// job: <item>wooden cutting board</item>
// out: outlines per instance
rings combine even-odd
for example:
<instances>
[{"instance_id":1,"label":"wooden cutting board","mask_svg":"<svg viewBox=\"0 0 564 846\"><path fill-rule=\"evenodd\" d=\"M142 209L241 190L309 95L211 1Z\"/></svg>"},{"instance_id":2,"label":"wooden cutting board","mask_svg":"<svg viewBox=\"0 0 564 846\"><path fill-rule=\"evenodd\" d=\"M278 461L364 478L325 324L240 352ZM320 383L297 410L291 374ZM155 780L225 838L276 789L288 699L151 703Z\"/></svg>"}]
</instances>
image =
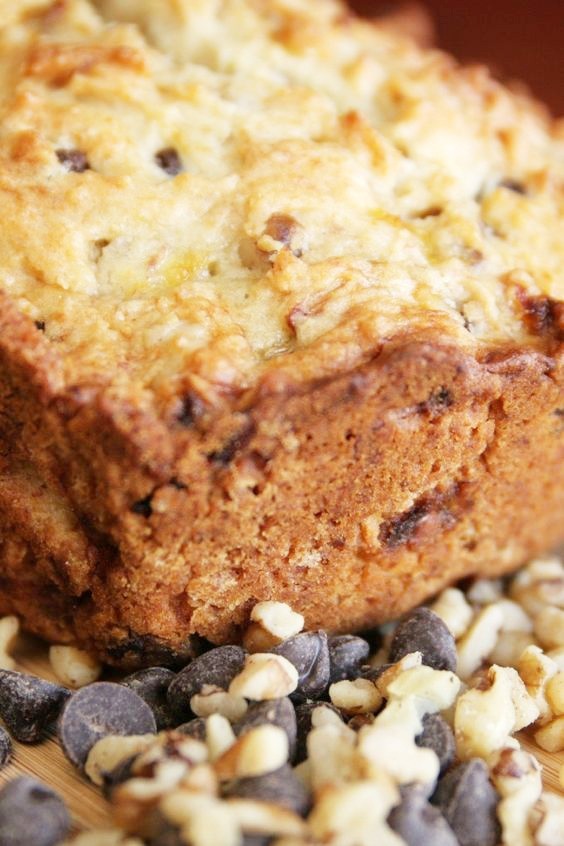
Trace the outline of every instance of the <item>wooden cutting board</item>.
<instances>
[{"instance_id":1,"label":"wooden cutting board","mask_svg":"<svg viewBox=\"0 0 564 846\"><path fill-rule=\"evenodd\" d=\"M107 827L111 822L111 813L109 805L102 797L100 791L83 778L66 759L55 738L49 736L43 743L36 745L15 744L15 753L12 763L0 773L0 784L20 774L28 774L38 778L49 784L63 796L71 812L77 830ZM32 637L22 636L16 654L18 668L50 680L57 681L50 668L46 645ZM552 791L562 792L558 775L560 766L564 763L564 752L557 755L548 754L540 749L523 733L520 738L523 746L534 754L542 765L545 786Z\"/></svg>"}]
</instances>

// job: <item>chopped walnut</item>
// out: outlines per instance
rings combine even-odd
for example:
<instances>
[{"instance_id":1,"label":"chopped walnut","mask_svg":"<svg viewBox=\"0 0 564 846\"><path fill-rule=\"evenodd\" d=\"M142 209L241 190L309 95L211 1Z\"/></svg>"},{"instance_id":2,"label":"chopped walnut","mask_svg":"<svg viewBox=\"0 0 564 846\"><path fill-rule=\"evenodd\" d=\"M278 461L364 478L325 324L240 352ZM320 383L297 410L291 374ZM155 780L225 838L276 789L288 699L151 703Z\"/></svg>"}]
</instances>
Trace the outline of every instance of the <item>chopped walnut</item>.
<instances>
[{"instance_id":1,"label":"chopped walnut","mask_svg":"<svg viewBox=\"0 0 564 846\"><path fill-rule=\"evenodd\" d=\"M289 750L288 737L285 731L277 726L269 724L265 724L249 730L240 736L215 762L214 766L219 778L225 780L236 778L246 778L258 776L274 771L287 762Z\"/></svg>"},{"instance_id":2,"label":"chopped walnut","mask_svg":"<svg viewBox=\"0 0 564 846\"><path fill-rule=\"evenodd\" d=\"M85 773L93 783L100 786L104 781L104 775L109 773L125 760L146 750L155 743L155 735L122 736L109 735L96 742L88 754L85 766Z\"/></svg>"},{"instance_id":3,"label":"chopped walnut","mask_svg":"<svg viewBox=\"0 0 564 846\"><path fill-rule=\"evenodd\" d=\"M482 663L493 650L502 627L504 619L503 611L498 604L491 604L484 607L476 617L467 631L458 644L458 657L457 672L461 679L466 680L480 667Z\"/></svg>"},{"instance_id":4,"label":"chopped walnut","mask_svg":"<svg viewBox=\"0 0 564 846\"><path fill-rule=\"evenodd\" d=\"M102 670L102 666L98 660L88 653L75 647L63 645L55 645L50 647L49 654L49 659L53 670L58 679L66 686L77 689L92 683L100 677Z\"/></svg>"},{"instance_id":5,"label":"chopped walnut","mask_svg":"<svg viewBox=\"0 0 564 846\"><path fill-rule=\"evenodd\" d=\"M403 840L390 829L386 821L390 811L399 801L399 794L392 780L382 772L368 780L337 786L327 786L320 793L308 820L311 833L319 842L365 846L403 846Z\"/></svg>"},{"instance_id":6,"label":"chopped walnut","mask_svg":"<svg viewBox=\"0 0 564 846\"><path fill-rule=\"evenodd\" d=\"M549 681L557 672L557 664L551 659L537 646L529 646L524 651L518 661L517 669L527 688L529 694L535 702L539 710L539 716L541 723L550 719L552 711L546 696L546 688Z\"/></svg>"},{"instance_id":7,"label":"chopped walnut","mask_svg":"<svg viewBox=\"0 0 564 846\"><path fill-rule=\"evenodd\" d=\"M257 652L253 655L248 655L243 669L233 680L229 686L229 692L235 696L243 696L247 699L254 699L260 701L272 699L279 699L283 696L287 696L295 690L298 685L298 673L293 664L281 655L274 655L268 652Z\"/></svg>"},{"instance_id":8,"label":"chopped walnut","mask_svg":"<svg viewBox=\"0 0 564 846\"><path fill-rule=\"evenodd\" d=\"M512 734L535 721L539 714L539 709L527 691L523 682L514 668L505 668L493 665L486 674L486 687L468 690L459 697L456 703L454 724L458 755L462 761L477 756L486 759L500 748L517 744L510 739Z\"/></svg>"},{"instance_id":9,"label":"chopped walnut","mask_svg":"<svg viewBox=\"0 0 564 846\"><path fill-rule=\"evenodd\" d=\"M502 826L502 841L505 846L533 846L533 839L531 831L530 818L533 807L541 795L542 787L541 768L533 756L519 749L503 748L497 752L492 762L491 777L494 785L502 797L498 807L498 818Z\"/></svg>"},{"instance_id":10,"label":"chopped walnut","mask_svg":"<svg viewBox=\"0 0 564 846\"><path fill-rule=\"evenodd\" d=\"M347 713L353 715L370 713L378 710L383 701L383 697L376 685L371 680L359 678L353 681L345 680L331 684L329 691L331 701L334 705Z\"/></svg>"},{"instance_id":11,"label":"chopped walnut","mask_svg":"<svg viewBox=\"0 0 564 846\"><path fill-rule=\"evenodd\" d=\"M194 714L200 717L208 717L214 714L219 714L226 717L231 722L235 722L243 717L248 709L248 705L244 697L236 696L214 685L203 685L201 691L190 698L190 707Z\"/></svg>"},{"instance_id":12,"label":"chopped walnut","mask_svg":"<svg viewBox=\"0 0 564 846\"><path fill-rule=\"evenodd\" d=\"M0 669L13 670L16 664L10 653L20 629L19 619L13 615L10 615L0 618Z\"/></svg>"},{"instance_id":13,"label":"chopped walnut","mask_svg":"<svg viewBox=\"0 0 564 846\"><path fill-rule=\"evenodd\" d=\"M272 647L302 631L304 624L304 619L302 615L292 610L290 606L281 602L265 601L256 604L251 612L250 623L243 637L243 643L250 652L268 652Z\"/></svg>"},{"instance_id":14,"label":"chopped walnut","mask_svg":"<svg viewBox=\"0 0 564 846\"><path fill-rule=\"evenodd\" d=\"M442 592L431 606L431 608L443 621L447 626L455 639L459 639L466 631L473 617L473 610L462 591L456 588L448 588L442 591Z\"/></svg>"}]
</instances>

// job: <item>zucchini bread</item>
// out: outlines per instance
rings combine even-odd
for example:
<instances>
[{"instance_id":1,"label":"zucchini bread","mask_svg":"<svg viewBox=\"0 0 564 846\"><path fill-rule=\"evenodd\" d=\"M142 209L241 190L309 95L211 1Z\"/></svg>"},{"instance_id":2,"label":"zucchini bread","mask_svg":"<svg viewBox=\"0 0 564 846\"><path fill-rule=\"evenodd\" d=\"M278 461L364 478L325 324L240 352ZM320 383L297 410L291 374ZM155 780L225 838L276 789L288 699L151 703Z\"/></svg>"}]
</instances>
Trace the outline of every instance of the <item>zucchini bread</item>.
<instances>
[{"instance_id":1,"label":"zucchini bread","mask_svg":"<svg viewBox=\"0 0 564 846\"><path fill-rule=\"evenodd\" d=\"M283 600L304 614L308 628L363 629L405 612L448 583L468 575L499 575L564 539L564 131L521 91L504 89L483 67L462 68L437 50L423 49L389 27L359 21L337 0L24 0L0 5L0 612L19 613L28 629L56 642L76 642L114 664L181 663L199 648L200 637L219 643L237 636L256 601Z\"/></svg>"}]
</instances>

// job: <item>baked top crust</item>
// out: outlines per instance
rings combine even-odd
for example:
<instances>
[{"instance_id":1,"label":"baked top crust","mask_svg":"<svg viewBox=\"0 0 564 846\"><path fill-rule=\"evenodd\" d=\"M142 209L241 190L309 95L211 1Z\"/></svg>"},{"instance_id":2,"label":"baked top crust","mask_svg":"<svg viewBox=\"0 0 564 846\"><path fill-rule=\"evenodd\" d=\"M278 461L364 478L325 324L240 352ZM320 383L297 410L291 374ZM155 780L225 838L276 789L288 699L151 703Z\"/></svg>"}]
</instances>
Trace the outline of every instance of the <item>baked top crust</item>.
<instances>
[{"instance_id":1,"label":"baked top crust","mask_svg":"<svg viewBox=\"0 0 564 846\"><path fill-rule=\"evenodd\" d=\"M160 413L182 414L186 393L210 404L251 393L259 386L288 374L297 383L333 376L362 364L391 336L434 334L476 356L508 344L536 348L562 327L558 301L563 300L564 147L561 131L535 102L496 83L483 68L462 69L441 52L421 49L382 28L358 21L334 0L79 0L41 2L0 3L0 219L0 290L45 333L68 385L91 383L127 387Z\"/></svg>"}]
</instances>

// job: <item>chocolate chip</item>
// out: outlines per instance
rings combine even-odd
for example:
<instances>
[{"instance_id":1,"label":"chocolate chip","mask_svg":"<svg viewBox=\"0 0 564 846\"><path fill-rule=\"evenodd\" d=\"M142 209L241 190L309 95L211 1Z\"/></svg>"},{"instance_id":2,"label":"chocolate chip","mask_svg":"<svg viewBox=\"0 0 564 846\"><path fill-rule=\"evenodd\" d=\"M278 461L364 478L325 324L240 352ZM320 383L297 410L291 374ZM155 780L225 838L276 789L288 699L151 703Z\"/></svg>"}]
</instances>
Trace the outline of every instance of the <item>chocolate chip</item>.
<instances>
[{"instance_id":1,"label":"chocolate chip","mask_svg":"<svg viewBox=\"0 0 564 846\"><path fill-rule=\"evenodd\" d=\"M363 639L368 642L371 653L378 651L381 647L383 643L383 637L381 629L377 627L372 629L363 631L361 634Z\"/></svg>"},{"instance_id":2,"label":"chocolate chip","mask_svg":"<svg viewBox=\"0 0 564 846\"><path fill-rule=\"evenodd\" d=\"M207 642L196 635L187 636L184 641L174 646L152 635L131 633L127 636L106 646L106 651L113 660L120 662L120 666L132 670L141 669L149 665L160 666L170 668L182 668L205 649Z\"/></svg>"},{"instance_id":3,"label":"chocolate chip","mask_svg":"<svg viewBox=\"0 0 564 846\"><path fill-rule=\"evenodd\" d=\"M189 721L180 725L176 729L176 731L189 736L195 739L202 741L206 741L206 718L197 717Z\"/></svg>"},{"instance_id":4,"label":"chocolate chip","mask_svg":"<svg viewBox=\"0 0 564 846\"><path fill-rule=\"evenodd\" d=\"M181 835L180 829L173 825L163 818L159 811L154 813L151 827L152 831L150 838L144 841L149 846L186 846L186 840Z\"/></svg>"},{"instance_id":5,"label":"chocolate chip","mask_svg":"<svg viewBox=\"0 0 564 846\"><path fill-rule=\"evenodd\" d=\"M0 727L0 769L3 769L11 760L13 750L11 738L7 731L2 727Z\"/></svg>"},{"instance_id":6,"label":"chocolate chip","mask_svg":"<svg viewBox=\"0 0 564 846\"><path fill-rule=\"evenodd\" d=\"M295 763L300 763L307 758L307 738L312 728L312 712L317 708L326 708L332 710L342 721L342 716L339 710L330 703L314 701L307 701L296 706L295 711L297 727L297 741L295 759Z\"/></svg>"},{"instance_id":7,"label":"chocolate chip","mask_svg":"<svg viewBox=\"0 0 564 846\"><path fill-rule=\"evenodd\" d=\"M440 773L443 774L452 764L455 758L456 752L456 746L453 731L445 719L438 714L428 714L423 717L423 732L416 737L415 741L418 746L431 749L436 753L440 763Z\"/></svg>"},{"instance_id":8,"label":"chocolate chip","mask_svg":"<svg viewBox=\"0 0 564 846\"><path fill-rule=\"evenodd\" d=\"M330 661L327 634L321 630L314 632L304 632L290 638L273 648L271 652L282 656L291 662L298 671L298 685L296 690L292 695L293 701L300 701L319 698L325 691L330 681Z\"/></svg>"},{"instance_id":9,"label":"chocolate chip","mask_svg":"<svg viewBox=\"0 0 564 846\"><path fill-rule=\"evenodd\" d=\"M560 343L564 340L564 302L543 295L535 296L527 295L524 290L517 288L517 299L523 311L523 320L530 333Z\"/></svg>"},{"instance_id":10,"label":"chocolate chip","mask_svg":"<svg viewBox=\"0 0 564 846\"><path fill-rule=\"evenodd\" d=\"M382 523L379 532L379 540L391 549L394 549L405 544L413 538L421 523L428 516L430 508L427 502L421 502L396 517Z\"/></svg>"},{"instance_id":11,"label":"chocolate chip","mask_svg":"<svg viewBox=\"0 0 564 846\"><path fill-rule=\"evenodd\" d=\"M28 674L7 670L0 670L0 715L12 735L21 742L32 743L39 741L46 726L56 719L65 700L70 696L70 692L65 688Z\"/></svg>"},{"instance_id":12,"label":"chocolate chip","mask_svg":"<svg viewBox=\"0 0 564 846\"><path fill-rule=\"evenodd\" d=\"M201 398L193 392L188 392L183 397L176 415L177 421L186 428L190 428L194 427L198 419L202 417L206 410L206 406Z\"/></svg>"},{"instance_id":13,"label":"chocolate chip","mask_svg":"<svg viewBox=\"0 0 564 846\"><path fill-rule=\"evenodd\" d=\"M39 331L44 332L46 327L46 325L45 321L38 320L34 321L35 325L35 326Z\"/></svg>"},{"instance_id":14,"label":"chocolate chip","mask_svg":"<svg viewBox=\"0 0 564 846\"><path fill-rule=\"evenodd\" d=\"M59 149L55 152L60 163L70 172L83 173L91 168L85 153L83 151L76 149Z\"/></svg>"},{"instance_id":15,"label":"chocolate chip","mask_svg":"<svg viewBox=\"0 0 564 846\"><path fill-rule=\"evenodd\" d=\"M457 837L460 846L495 846L500 840L500 828L497 816L497 807L499 796L489 780L487 766L483 760L477 758L458 765L447 773L440 782L431 800L441 811Z\"/></svg>"},{"instance_id":16,"label":"chocolate chip","mask_svg":"<svg viewBox=\"0 0 564 846\"><path fill-rule=\"evenodd\" d=\"M454 402L452 394L445 386L441 386L440 388L434 391L429 395L428 399L418 404L416 409L420 413L426 413L437 414L452 406ZM478 261L483 259L483 255L479 254L478 251L473 251L473 257Z\"/></svg>"},{"instance_id":17,"label":"chocolate chip","mask_svg":"<svg viewBox=\"0 0 564 846\"><path fill-rule=\"evenodd\" d=\"M155 161L160 168L170 176L177 176L183 169L183 164L180 156L177 150L173 147L168 147L160 150L155 154Z\"/></svg>"},{"instance_id":18,"label":"chocolate chip","mask_svg":"<svg viewBox=\"0 0 564 846\"><path fill-rule=\"evenodd\" d=\"M432 806L428 801L424 792L420 788L410 787L401 789L402 802L392 810L388 818L388 824L402 839L407 846L458 846L458 841L453 831L438 808Z\"/></svg>"},{"instance_id":19,"label":"chocolate chip","mask_svg":"<svg viewBox=\"0 0 564 846\"><path fill-rule=\"evenodd\" d=\"M292 767L287 763L279 769L261 776L244 778L229 783L223 791L226 796L248 799L275 804L288 809L304 817L311 807L311 796L304 784L294 773Z\"/></svg>"},{"instance_id":20,"label":"chocolate chip","mask_svg":"<svg viewBox=\"0 0 564 846\"><path fill-rule=\"evenodd\" d=\"M270 216L266 223L265 234L289 248L292 248L292 242L296 236L302 229L301 224L294 218L288 214L278 213ZM302 257L303 251L298 248L291 250L296 257Z\"/></svg>"},{"instance_id":21,"label":"chocolate chip","mask_svg":"<svg viewBox=\"0 0 564 846\"><path fill-rule=\"evenodd\" d=\"M121 683L131 689L147 703L153 712L158 731L168 728L173 725L173 718L168 707L167 696L168 688L175 677L175 673L163 667L151 667L132 674L123 679Z\"/></svg>"},{"instance_id":22,"label":"chocolate chip","mask_svg":"<svg viewBox=\"0 0 564 846\"><path fill-rule=\"evenodd\" d=\"M209 461L221 466L226 467L230 464L240 451L247 447L254 435L257 427L253 421L249 420L243 424L240 430L226 440L224 444L217 450L210 452L207 457Z\"/></svg>"},{"instance_id":23,"label":"chocolate chip","mask_svg":"<svg viewBox=\"0 0 564 846\"><path fill-rule=\"evenodd\" d=\"M516 193L526 197L527 194L527 189L525 185L521 182L513 179L506 179L501 182L499 186Z\"/></svg>"},{"instance_id":24,"label":"chocolate chip","mask_svg":"<svg viewBox=\"0 0 564 846\"><path fill-rule=\"evenodd\" d=\"M135 502L131 507L132 512L141 516L148 518L152 515L152 493L146 497L142 499Z\"/></svg>"},{"instance_id":25,"label":"chocolate chip","mask_svg":"<svg viewBox=\"0 0 564 846\"><path fill-rule=\"evenodd\" d=\"M148 840L144 841L148 846L186 846L186 840L182 837L179 829L170 824L166 823L160 827L158 831L151 836Z\"/></svg>"},{"instance_id":26,"label":"chocolate chip","mask_svg":"<svg viewBox=\"0 0 564 846\"><path fill-rule=\"evenodd\" d=\"M362 664L368 657L370 650L368 642L362 638L352 635L337 635L328 637L328 645L330 661L330 684L343 680L357 678L360 674Z\"/></svg>"},{"instance_id":27,"label":"chocolate chip","mask_svg":"<svg viewBox=\"0 0 564 846\"><path fill-rule=\"evenodd\" d=\"M449 670L455 673L457 664L457 654L455 642L451 632L439 616L426 607L420 607L408 615L396 628L389 651L389 660L395 663L406 655L416 651L421 652L423 663L437 670Z\"/></svg>"},{"instance_id":28,"label":"chocolate chip","mask_svg":"<svg viewBox=\"0 0 564 846\"><path fill-rule=\"evenodd\" d=\"M178 724L185 721L193 716L190 707L190 701L193 695L200 692L204 684L213 685L227 690L231 681L243 668L246 653L240 646L228 645L212 649L193 660L189 665L179 672L168 688L167 699L173 715Z\"/></svg>"},{"instance_id":29,"label":"chocolate chip","mask_svg":"<svg viewBox=\"0 0 564 846\"><path fill-rule=\"evenodd\" d=\"M393 663L385 663L377 667L370 667L370 666L363 668L360 674L361 678L365 678L373 681L377 681L380 677L386 671L394 665Z\"/></svg>"},{"instance_id":30,"label":"chocolate chip","mask_svg":"<svg viewBox=\"0 0 564 846\"><path fill-rule=\"evenodd\" d=\"M58 723L58 735L65 754L75 766L82 768L93 745L103 737L113 734L121 736L156 733L156 725L154 715L147 703L131 689L122 685L108 682L97 682L84 687L73 694L64 707Z\"/></svg>"},{"instance_id":31,"label":"chocolate chip","mask_svg":"<svg viewBox=\"0 0 564 846\"><path fill-rule=\"evenodd\" d=\"M297 733L296 713L292 703L288 697L268 701L251 703L245 714L233 727L236 734L240 735L251 729L264 724L271 724L282 728L288 736L290 761L294 757L296 749Z\"/></svg>"},{"instance_id":32,"label":"chocolate chip","mask_svg":"<svg viewBox=\"0 0 564 846\"><path fill-rule=\"evenodd\" d=\"M64 803L58 794L40 781L23 775L7 783L0 791L0 842L2 846L55 846L63 841L70 828L70 818Z\"/></svg>"}]
</instances>

